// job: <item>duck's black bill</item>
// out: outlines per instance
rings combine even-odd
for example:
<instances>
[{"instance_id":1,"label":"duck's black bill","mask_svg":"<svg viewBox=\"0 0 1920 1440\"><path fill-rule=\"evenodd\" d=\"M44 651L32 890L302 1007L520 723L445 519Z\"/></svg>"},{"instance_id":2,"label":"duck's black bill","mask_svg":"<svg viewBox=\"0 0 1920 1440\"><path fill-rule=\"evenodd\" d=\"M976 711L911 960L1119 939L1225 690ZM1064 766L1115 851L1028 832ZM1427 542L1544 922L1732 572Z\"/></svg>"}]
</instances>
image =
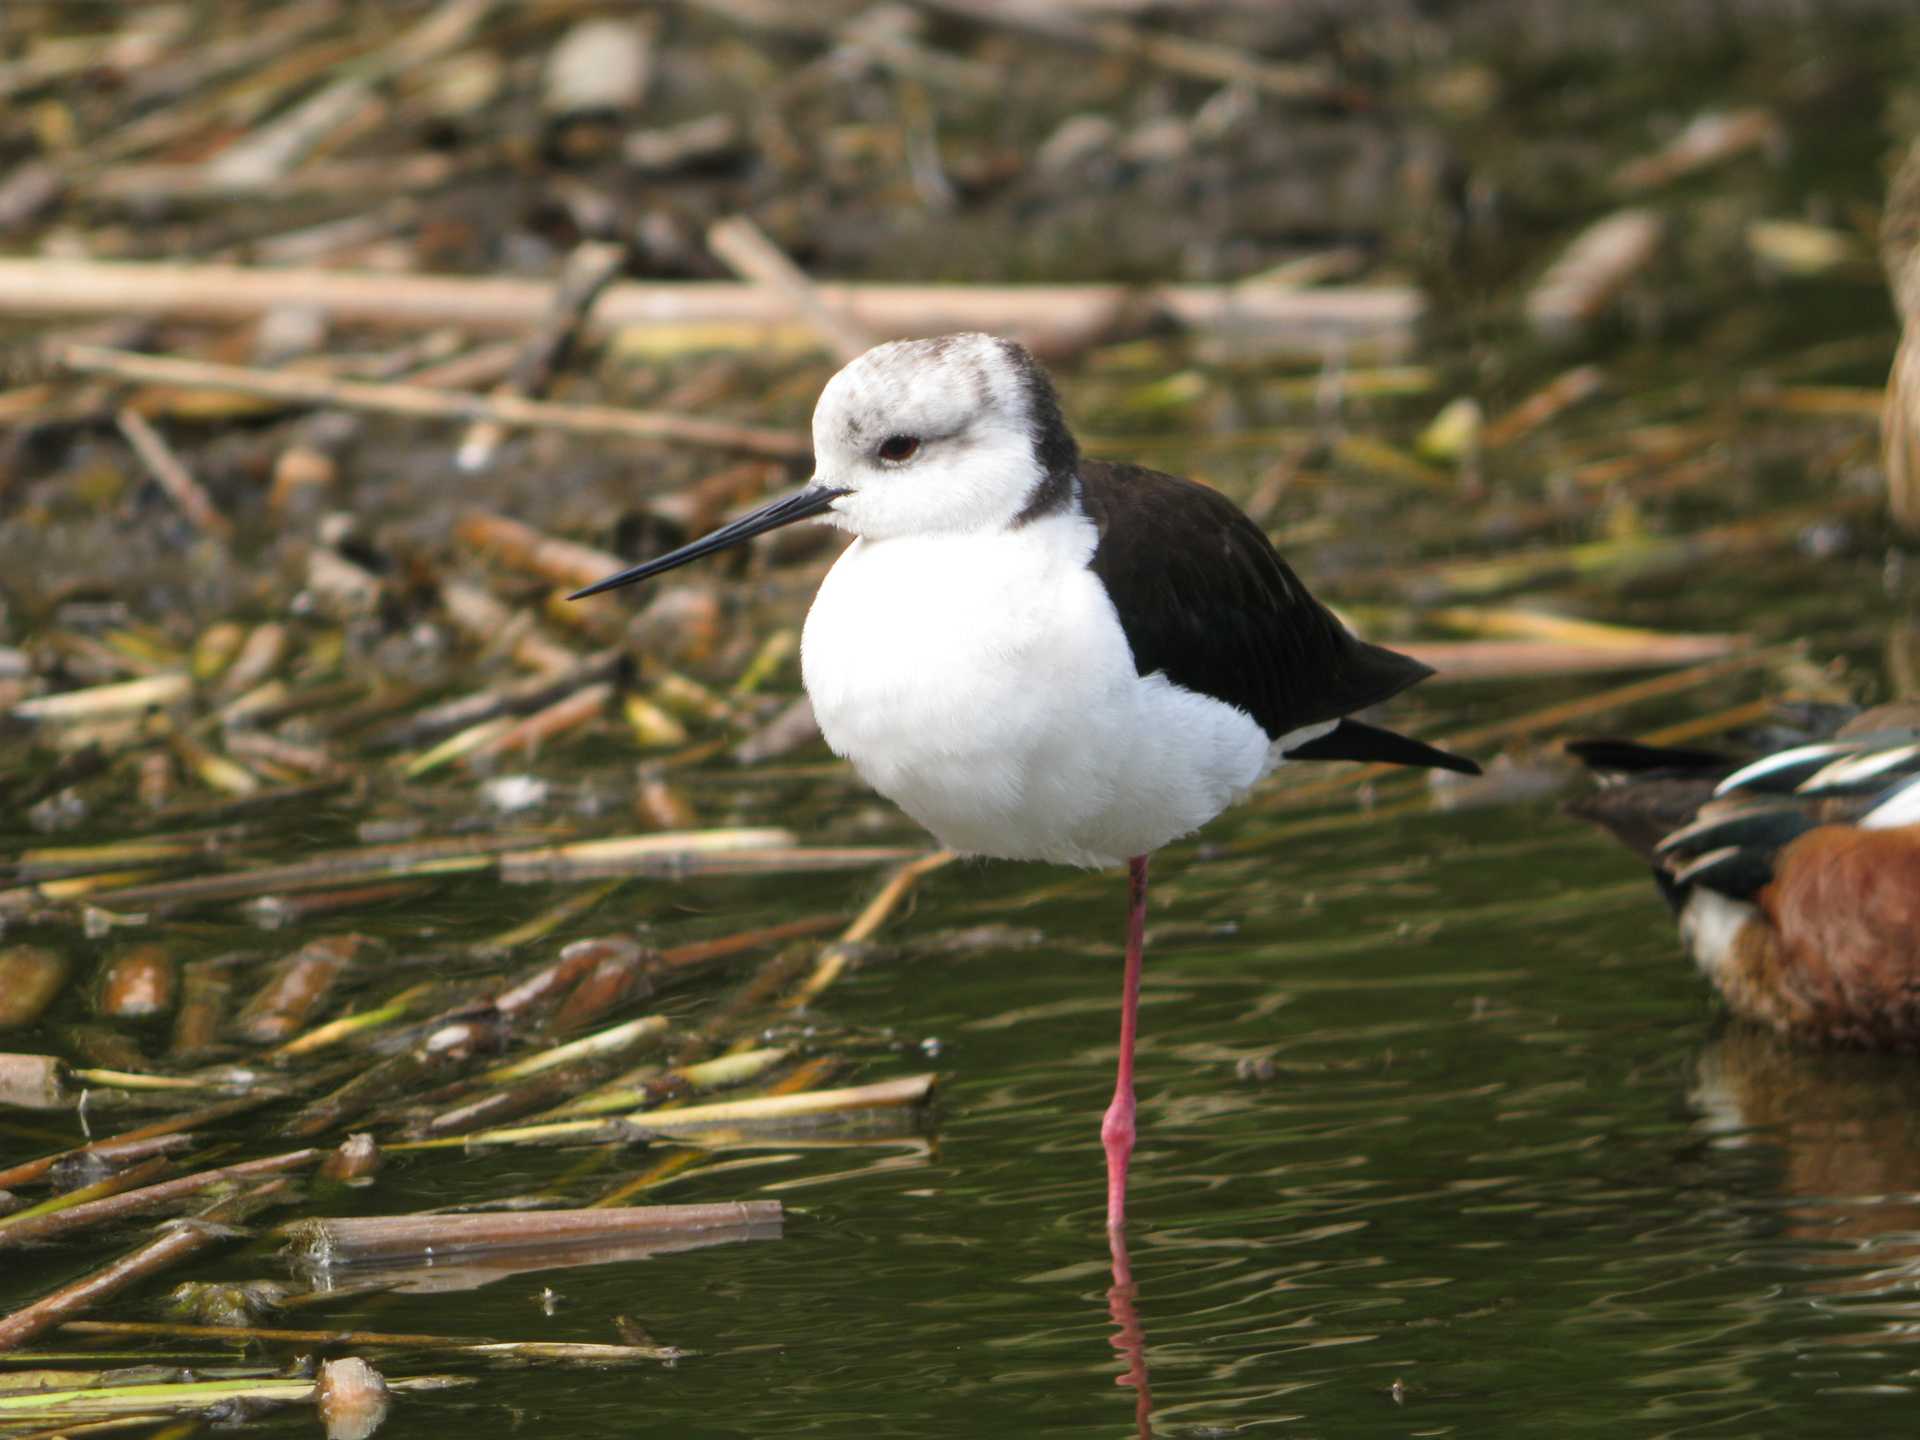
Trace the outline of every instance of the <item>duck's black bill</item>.
<instances>
[{"instance_id":1,"label":"duck's black bill","mask_svg":"<svg viewBox=\"0 0 1920 1440\"><path fill-rule=\"evenodd\" d=\"M632 567L571 594L567 599L576 600L644 580L743 542L759 534L817 515L828 509L834 500L850 492L845 489L809 487L781 500L759 508L704 537L657 558Z\"/></svg>"}]
</instances>

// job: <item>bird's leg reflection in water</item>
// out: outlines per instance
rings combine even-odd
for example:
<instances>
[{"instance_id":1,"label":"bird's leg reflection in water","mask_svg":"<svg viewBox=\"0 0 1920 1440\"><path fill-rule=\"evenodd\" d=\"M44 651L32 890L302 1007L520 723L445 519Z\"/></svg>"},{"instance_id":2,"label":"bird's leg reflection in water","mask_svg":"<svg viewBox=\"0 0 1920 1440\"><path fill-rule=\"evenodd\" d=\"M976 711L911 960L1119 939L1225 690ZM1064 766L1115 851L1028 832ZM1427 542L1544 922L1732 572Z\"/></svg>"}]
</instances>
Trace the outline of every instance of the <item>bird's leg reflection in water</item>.
<instances>
[{"instance_id":1,"label":"bird's leg reflection in water","mask_svg":"<svg viewBox=\"0 0 1920 1440\"><path fill-rule=\"evenodd\" d=\"M1115 1377L1115 1384L1134 1387L1136 1394L1136 1427L1140 1440L1151 1440L1153 1403L1145 1354L1145 1336L1136 1308L1137 1288L1132 1276L1124 1229L1117 1227L1109 1230L1113 1282L1108 1292L1109 1311L1115 1327L1109 1342L1123 1357L1127 1365L1126 1373Z\"/></svg>"}]
</instances>

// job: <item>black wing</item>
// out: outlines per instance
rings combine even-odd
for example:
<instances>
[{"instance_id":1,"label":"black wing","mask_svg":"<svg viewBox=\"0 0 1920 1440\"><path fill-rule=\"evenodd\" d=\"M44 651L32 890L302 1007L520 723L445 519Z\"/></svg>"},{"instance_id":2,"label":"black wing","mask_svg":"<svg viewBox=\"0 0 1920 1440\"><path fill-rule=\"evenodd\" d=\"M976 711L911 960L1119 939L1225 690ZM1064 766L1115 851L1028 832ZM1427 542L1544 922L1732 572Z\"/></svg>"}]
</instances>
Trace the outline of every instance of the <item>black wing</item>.
<instances>
[{"instance_id":1,"label":"black wing","mask_svg":"<svg viewBox=\"0 0 1920 1440\"><path fill-rule=\"evenodd\" d=\"M1431 674L1430 668L1402 654L1358 640L1301 584L1256 525L1228 499L1194 482L1134 466L1086 460L1079 467L1082 502L1101 537L1089 565L1111 596L1140 675L1161 671L1174 683L1247 710L1271 737L1344 716L1385 700Z\"/></svg>"}]
</instances>

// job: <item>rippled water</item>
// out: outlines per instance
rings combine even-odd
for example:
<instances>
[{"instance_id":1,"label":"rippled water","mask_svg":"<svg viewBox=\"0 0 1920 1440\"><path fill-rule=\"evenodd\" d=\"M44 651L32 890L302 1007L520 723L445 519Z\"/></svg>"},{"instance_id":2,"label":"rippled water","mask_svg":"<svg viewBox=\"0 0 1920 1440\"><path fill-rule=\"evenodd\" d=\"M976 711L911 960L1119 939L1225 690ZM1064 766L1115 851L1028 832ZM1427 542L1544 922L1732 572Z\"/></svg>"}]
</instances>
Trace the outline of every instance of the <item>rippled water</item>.
<instances>
[{"instance_id":1,"label":"rippled water","mask_svg":"<svg viewBox=\"0 0 1920 1440\"><path fill-rule=\"evenodd\" d=\"M877 963L835 988L812 1021L900 1044L871 1074L916 1068L934 1048L944 1088L922 1135L863 1146L742 1152L663 1188L663 1200L779 1197L791 1208L784 1238L507 1279L477 1291L364 1298L328 1308L326 1325L603 1341L618 1313L698 1355L649 1370L488 1372L481 1388L405 1401L405 1434L450 1422L477 1436L522 1434L521 1413L547 1434L1128 1434L1145 1370L1153 1433L1198 1436L1273 1428L1300 1434L1872 1434L1910 1415L1920 1179L1910 1061L1792 1055L1749 1031L1725 1028L1678 956L1665 912L1633 863L1550 811L1511 809L1373 824L1323 843L1216 856L1177 846L1159 861L1143 1014L1141 1140L1134 1173L1133 1296L1116 1298L1103 1234L1098 1117L1111 1082L1123 882L1006 865L954 868L931 880L908 929L925 937L989 920L1033 928L1037 943ZM379 1189L385 1210L639 1170L654 1157L533 1156L405 1159ZM236 1276L277 1269L260 1250L228 1258ZM1272 1073L1243 1079L1239 1061L1265 1057ZM535 1301L543 1284L558 1293L551 1317ZM17 1278L44 1284L43 1256Z\"/></svg>"},{"instance_id":2,"label":"rippled water","mask_svg":"<svg viewBox=\"0 0 1920 1440\"><path fill-rule=\"evenodd\" d=\"M942 1086L919 1131L862 1143L744 1150L691 1166L644 1200L781 1199L789 1208L784 1237L505 1277L476 1288L347 1298L282 1323L524 1339L607 1341L620 1315L693 1355L673 1365L607 1370L497 1369L432 1353L383 1356L390 1373L465 1372L477 1386L402 1400L392 1434L687 1435L1224 1435L1269 1428L1302 1435L1883 1433L1910 1417L1919 1370L1920 1074L1910 1059L1797 1054L1725 1021L1680 954L1669 917L1637 862L1545 801L1395 814L1400 791L1302 813L1271 793L1155 859L1140 1061L1141 1133L1132 1194L1131 1287L1116 1288L1104 1234L1100 1121L1114 1065L1124 877L1006 864L965 864L934 873L886 933L899 947L839 982L806 1017L827 1051L863 1056L853 1079L938 1070ZM534 1191L581 1204L673 1151L595 1149L397 1155L364 1206L387 1213ZM858 904L873 878L632 884L578 925L579 934L650 922L664 938ZM564 892L459 881L364 926L384 931L404 963L520 922ZM779 811L807 834L909 840L911 831L837 770L787 787ZM99 1246L11 1254L0 1267L0 1310L99 1264ZM68 1117L15 1116L0 1134L0 1153L18 1157L70 1142ZM699 780L709 814L769 804L765 784L715 772ZM697 1015L750 969L751 959L662 997L667 1010ZM250 1279L287 1273L265 1240L196 1271ZM243 922L212 916L180 930L217 949L261 941ZM1566 684L1494 703L1496 715L1593 687ZM1432 704L1489 705L1480 691L1434 689ZM205 1347L154 1354L207 1368ZM307 1432L307 1418L280 1414L256 1424ZM52 1027L9 1048L58 1046ZM989 941L947 945L988 925ZM1417 727L1445 734L1459 714Z\"/></svg>"},{"instance_id":3,"label":"rippled water","mask_svg":"<svg viewBox=\"0 0 1920 1440\"><path fill-rule=\"evenodd\" d=\"M1342 955L1306 954L1288 884L1312 884L1317 857L1164 865L1163 922L1235 923L1235 937L1161 945L1148 974L1134 1261L1155 1428L1178 1433L1285 1425L1338 1434L1519 1428L1679 1433L1767 1414L1767 1427L1834 1434L1893 1420L1915 1362L1897 1343L1911 1205L1884 1198L1911 1185L1903 1066L1785 1057L1746 1033L1715 1035L1650 893L1634 905L1601 878L1637 879L1581 836L1551 823L1532 842L1525 896L1556 902L1553 925L1478 897L1512 817L1411 826L1436 858L1400 868L1392 900L1352 901L1353 919L1319 933L1374 934ZM1095 1129L1111 1055L1110 964L1074 948L869 978L836 1003L854 1019L886 1019L886 996L911 989L918 1023L946 1040L951 1083L933 1164L866 1177L852 1198L797 1226L778 1279L745 1285L762 1322L782 1311L801 1339L715 1317L723 1335L784 1346L767 1403L792 1406L770 1429L873 1424L893 1433L954 1433L955 1406L983 1429L1125 1428L1131 1406L1107 1308ZM1060 913L1077 927L1113 918L1118 902L1091 882ZM1392 864L1385 840L1343 850L1341 868ZM1272 1080L1236 1080L1235 1060L1267 1053L1277 1062ZM738 1384L769 1379L750 1361Z\"/></svg>"},{"instance_id":4,"label":"rippled water","mask_svg":"<svg viewBox=\"0 0 1920 1440\"><path fill-rule=\"evenodd\" d=\"M1531 865L1515 879L1511 815L1431 819L1321 855L1166 859L1146 994L1132 1257L1154 1432L1199 1435L1286 1426L1296 1433L1858 1433L1905 1417L1918 1354L1905 1345L1916 1212L1911 1075L1906 1062L1788 1055L1748 1031L1722 1031L1679 961L1659 905L1632 868L1560 821L1529 816ZM902 1148L767 1158L765 1171L689 1181L676 1198L771 1192L798 1209L781 1244L666 1258L630 1272L561 1278L589 1333L605 1307L631 1307L704 1355L662 1374L528 1382L541 1399L603 1428L613 1404L684 1434L1124 1433L1136 1423L1103 1242L1097 1120L1111 1079L1114 963L1079 937L1118 928L1118 882L1092 876L1021 915L1051 937L1036 949L870 971L832 998L833 1018L938 1037L946 1086L927 1155ZM1008 890L1010 871L981 869L942 882L918 923L964 922ZM1371 871L1392 874L1386 890L1327 902L1312 926L1333 945L1302 945L1302 888ZM1270 1055L1271 1079L1237 1079L1236 1060ZM1548 904L1547 925L1510 900Z\"/></svg>"}]
</instances>

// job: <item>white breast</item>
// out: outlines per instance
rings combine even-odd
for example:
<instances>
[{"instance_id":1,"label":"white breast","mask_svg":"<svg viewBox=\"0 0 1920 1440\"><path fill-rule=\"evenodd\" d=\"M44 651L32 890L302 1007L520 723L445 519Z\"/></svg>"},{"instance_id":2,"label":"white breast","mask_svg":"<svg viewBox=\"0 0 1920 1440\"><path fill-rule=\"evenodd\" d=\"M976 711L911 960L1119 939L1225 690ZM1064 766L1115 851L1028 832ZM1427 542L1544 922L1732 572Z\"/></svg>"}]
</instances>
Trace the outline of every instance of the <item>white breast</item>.
<instances>
[{"instance_id":1,"label":"white breast","mask_svg":"<svg viewBox=\"0 0 1920 1440\"><path fill-rule=\"evenodd\" d=\"M1756 906L1697 885L1689 891L1679 916L1679 927L1683 945L1704 975L1719 985L1737 959L1737 939L1747 924L1760 922L1763 916Z\"/></svg>"},{"instance_id":2,"label":"white breast","mask_svg":"<svg viewBox=\"0 0 1920 1440\"><path fill-rule=\"evenodd\" d=\"M1087 564L1097 537L1085 517L1061 513L1020 529L983 535L909 536L854 542L827 575L807 620L802 647L803 676L824 736L875 787L955 850L1000 857L1107 866L1150 851L1208 821L1263 774L1273 761L1267 736L1245 711L1136 672L1115 608Z\"/></svg>"}]
</instances>

